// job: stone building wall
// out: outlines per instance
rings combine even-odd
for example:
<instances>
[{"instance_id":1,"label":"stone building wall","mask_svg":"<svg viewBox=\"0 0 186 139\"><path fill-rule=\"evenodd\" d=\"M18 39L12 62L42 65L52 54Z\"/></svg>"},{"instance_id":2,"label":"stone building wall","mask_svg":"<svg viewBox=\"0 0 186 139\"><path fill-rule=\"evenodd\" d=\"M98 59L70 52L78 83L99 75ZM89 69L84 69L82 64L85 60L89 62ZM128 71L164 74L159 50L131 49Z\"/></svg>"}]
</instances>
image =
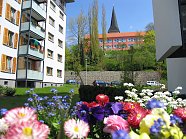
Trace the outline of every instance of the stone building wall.
<instances>
[{"instance_id":1,"label":"stone building wall","mask_svg":"<svg viewBox=\"0 0 186 139\"><path fill-rule=\"evenodd\" d=\"M92 82L95 80L102 80L107 82L116 81L120 81L123 73L122 71L87 71L87 83L88 85L92 85ZM134 76L135 84L145 84L147 80L148 81L158 81L160 80L160 76L158 72L154 71L136 71L135 73L134 71ZM69 79L74 79L80 82L80 78L76 76L74 72L72 71L65 71L65 81ZM81 77L85 85L86 83L86 71L81 71L83 72L80 72Z\"/></svg>"}]
</instances>

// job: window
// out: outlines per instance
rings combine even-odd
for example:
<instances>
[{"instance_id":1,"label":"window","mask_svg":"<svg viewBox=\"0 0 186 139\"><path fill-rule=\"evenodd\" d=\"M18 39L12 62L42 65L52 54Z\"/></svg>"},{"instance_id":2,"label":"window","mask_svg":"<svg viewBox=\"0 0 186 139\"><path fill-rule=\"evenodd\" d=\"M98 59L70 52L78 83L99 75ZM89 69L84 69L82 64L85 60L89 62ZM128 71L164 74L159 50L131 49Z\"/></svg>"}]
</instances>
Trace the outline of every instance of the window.
<instances>
[{"instance_id":1,"label":"window","mask_svg":"<svg viewBox=\"0 0 186 139\"><path fill-rule=\"evenodd\" d=\"M58 41L58 45L59 47L63 47L63 40L62 42L59 38Z\"/></svg>"},{"instance_id":2,"label":"window","mask_svg":"<svg viewBox=\"0 0 186 139\"><path fill-rule=\"evenodd\" d=\"M4 81L4 85L8 85L8 81Z\"/></svg>"},{"instance_id":3,"label":"window","mask_svg":"<svg viewBox=\"0 0 186 139\"><path fill-rule=\"evenodd\" d=\"M109 39L108 38L107 43L111 43L112 41L113 40Z\"/></svg>"},{"instance_id":4,"label":"window","mask_svg":"<svg viewBox=\"0 0 186 139\"><path fill-rule=\"evenodd\" d=\"M48 40L52 42L54 42L54 35L50 33L48 33Z\"/></svg>"},{"instance_id":5,"label":"window","mask_svg":"<svg viewBox=\"0 0 186 139\"><path fill-rule=\"evenodd\" d=\"M136 41L136 38L128 38L129 43L130 42L132 42Z\"/></svg>"},{"instance_id":6,"label":"window","mask_svg":"<svg viewBox=\"0 0 186 139\"><path fill-rule=\"evenodd\" d=\"M13 47L13 37L14 33L10 31L8 33L9 43L8 41L8 46Z\"/></svg>"},{"instance_id":7,"label":"window","mask_svg":"<svg viewBox=\"0 0 186 139\"><path fill-rule=\"evenodd\" d=\"M62 33L63 33L63 28L60 24L59 26L59 32Z\"/></svg>"},{"instance_id":8,"label":"window","mask_svg":"<svg viewBox=\"0 0 186 139\"><path fill-rule=\"evenodd\" d=\"M49 67L47 67L47 73L45 73L49 76L52 76L53 74L53 68Z\"/></svg>"},{"instance_id":9,"label":"window","mask_svg":"<svg viewBox=\"0 0 186 139\"><path fill-rule=\"evenodd\" d=\"M64 15L60 10L60 14L59 16L63 21L64 19Z\"/></svg>"},{"instance_id":10,"label":"window","mask_svg":"<svg viewBox=\"0 0 186 139\"><path fill-rule=\"evenodd\" d=\"M10 16L10 20L14 25L15 23L15 14L16 10L15 9L11 7L11 13L10 14L11 18Z\"/></svg>"},{"instance_id":11,"label":"window","mask_svg":"<svg viewBox=\"0 0 186 139\"><path fill-rule=\"evenodd\" d=\"M58 62L62 62L62 55L58 54Z\"/></svg>"},{"instance_id":12,"label":"window","mask_svg":"<svg viewBox=\"0 0 186 139\"><path fill-rule=\"evenodd\" d=\"M15 73L16 69L16 58L15 57L13 58L9 56L7 56L3 54L2 53L1 60L1 71L11 73Z\"/></svg>"},{"instance_id":13,"label":"window","mask_svg":"<svg viewBox=\"0 0 186 139\"><path fill-rule=\"evenodd\" d=\"M51 17L49 17L49 24L53 26L54 28L55 26L55 20Z\"/></svg>"},{"instance_id":14,"label":"window","mask_svg":"<svg viewBox=\"0 0 186 139\"><path fill-rule=\"evenodd\" d=\"M54 12L55 10L55 4L52 2L50 2L50 7Z\"/></svg>"},{"instance_id":15,"label":"window","mask_svg":"<svg viewBox=\"0 0 186 139\"><path fill-rule=\"evenodd\" d=\"M47 52L47 57L53 59L53 51L52 51L48 49Z\"/></svg>"},{"instance_id":16,"label":"window","mask_svg":"<svg viewBox=\"0 0 186 139\"><path fill-rule=\"evenodd\" d=\"M62 70L57 69L57 77L60 77L61 79L62 75Z\"/></svg>"},{"instance_id":17,"label":"window","mask_svg":"<svg viewBox=\"0 0 186 139\"><path fill-rule=\"evenodd\" d=\"M0 16L2 16L2 12L3 0L0 0Z\"/></svg>"},{"instance_id":18,"label":"window","mask_svg":"<svg viewBox=\"0 0 186 139\"><path fill-rule=\"evenodd\" d=\"M0 26L0 35L1 33L1 24Z\"/></svg>"}]
</instances>

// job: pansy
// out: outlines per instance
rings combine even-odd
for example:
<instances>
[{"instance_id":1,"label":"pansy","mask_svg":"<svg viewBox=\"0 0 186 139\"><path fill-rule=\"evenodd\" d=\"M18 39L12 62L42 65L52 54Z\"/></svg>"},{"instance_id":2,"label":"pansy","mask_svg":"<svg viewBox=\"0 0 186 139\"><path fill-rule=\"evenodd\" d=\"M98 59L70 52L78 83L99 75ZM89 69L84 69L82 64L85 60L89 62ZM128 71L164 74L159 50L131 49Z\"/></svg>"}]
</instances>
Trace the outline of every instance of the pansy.
<instances>
[{"instance_id":1,"label":"pansy","mask_svg":"<svg viewBox=\"0 0 186 139\"><path fill-rule=\"evenodd\" d=\"M80 139L85 138L87 137L90 130L89 127L89 125L85 122L81 120L77 120L77 121L74 119L70 119L64 123L64 127L65 135L69 137L70 139L74 139L76 138Z\"/></svg>"}]
</instances>

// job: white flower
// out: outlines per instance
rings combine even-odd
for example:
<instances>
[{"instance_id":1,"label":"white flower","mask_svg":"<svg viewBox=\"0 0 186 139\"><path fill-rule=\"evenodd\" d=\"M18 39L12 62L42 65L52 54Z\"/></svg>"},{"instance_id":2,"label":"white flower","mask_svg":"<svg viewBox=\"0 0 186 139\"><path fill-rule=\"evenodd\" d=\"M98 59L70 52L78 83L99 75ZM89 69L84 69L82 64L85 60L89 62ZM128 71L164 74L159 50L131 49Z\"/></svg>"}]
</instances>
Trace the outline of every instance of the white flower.
<instances>
[{"instance_id":1,"label":"white flower","mask_svg":"<svg viewBox=\"0 0 186 139\"><path fill-rule=\"evenodd\" d=\"M135 86L131 83L129 83L128 86L130 87Z\"/></svg>"},{"instance_id":2,"label":"white flower","mask_svg":"<svg viewBox=\"0 0 186 139\"><path fill-rule=\"evenodd\" d=\"M164 94L168 96L171 96L171 93L169 91L165 91Z\"/></svg>"},{"instance_id":3,"label":"white flower","mask_svg":"<svg viewBox=\"0 0 186 139\"><path fill-rule=\"evenodd\" d=\"M153 94L150 92L147 93L148 96L152 96Z\"/></svg>"},{"instance_id":4,"label":"white flower","mask_svg":"<svg viewBox=\"0 0 186 139\"><path fill-rule=\"evenodd\" d=\"M141 93L138 95L142 96L145 96L145 93Z\"/></svg>"},{"instance_id":5,"label":"white flower","mask_svg":"<svg viewBox=\"0 0 186 139\"><path fill-rule=\"evenodd\" d=\"M132 92L136 92L138 90L134 88L133 87Z\"/></svg>"},{"instance_id":6,"label":"white flower","mask_svg":"<svg viewBox=\"0 0 186 139\"><path fill-rule=\"evenodd\" d=\"M176 95L180 94L180 91L178 90L174 90L176 91L171 92Z\"/></svg>"},{"instance_id":7,"label":"white flower","mask_svg":"<svg viewBox=\"0 0 186 139\"><path fill-rule=\"evenodd\" d=\"M85 138L87 137L90 130L89 127L89 125L85 122L81 120L77 120L77 121L74 119L70 119L64 123L64 127L65 135L72 139L76 138L80 139Z\"/></svg>"},{"instance_id":8,"label":"white flower","mask_svg":"<svg viewBox=\"0 0 186 139\"><path fill-rule=\"evenodd\" d=\"M182 87L178 86L175 90L182 90Z\"/></svg>"},{"instance_id":9,"label":"white flower","mask_svg":"<svg viewBox=\"0 0 186 139\"><path fill-rule=\"evenodd\" d=\"M123 96L115 96L115 100L123 100Z\"/></svg>"},{"instance_id":10,"label":"white flower","mask_svg":"<svg viewBox=\"0 0 186 139\"><path fill-rule=\"evenodd\" d=\"M0 118L0 133L3 133L7 131L8 129L8 125L3 117L1 120Z\"/></svg>"},{"instance_id":11,"label":"white flower","mask_svg":"<svg viewBox=\"0 0 186 139\"><path fill-rule=\"evenodd\" d=\"M166 88L164 84L160 84L162 85L160 89L165 89Z\"/></svg>"}]
</instances>

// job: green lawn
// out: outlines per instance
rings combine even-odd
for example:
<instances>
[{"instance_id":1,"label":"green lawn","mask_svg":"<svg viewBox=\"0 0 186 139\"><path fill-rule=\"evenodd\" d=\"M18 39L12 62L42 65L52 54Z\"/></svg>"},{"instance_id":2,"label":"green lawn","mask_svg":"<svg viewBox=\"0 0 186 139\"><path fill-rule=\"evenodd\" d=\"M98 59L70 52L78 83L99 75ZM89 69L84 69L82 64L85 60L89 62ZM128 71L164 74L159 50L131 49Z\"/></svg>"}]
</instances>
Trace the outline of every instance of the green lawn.
<instances>
[{"instance_id":1,"label":"green lawn","mask_svg":"<svg viewBox=\"0 0 186 139\"><path fill-rule=\"evenodd\" d=\"M15 96L10 97L6 96L0 96L0 110L1 108L5 108L9 109L21 106L23 106L25 102L26 102L29 97L29 95L25 94L25 91L29 90L29 88L16 88L16 92ZM74 91L75 95L73 96L72 105L74 105L78 100L79 102L79 96L78 91L79 87L76 85L65 85L61 87L50 87L40 88L36 88L35 87L34 92L37 94L41 96L53 96L53 93L49 91L53 88L56 88L58 91L58 95L66 95L70 93L68 92L72 89L74 89Z\"/></svg>"}]
</instances>

